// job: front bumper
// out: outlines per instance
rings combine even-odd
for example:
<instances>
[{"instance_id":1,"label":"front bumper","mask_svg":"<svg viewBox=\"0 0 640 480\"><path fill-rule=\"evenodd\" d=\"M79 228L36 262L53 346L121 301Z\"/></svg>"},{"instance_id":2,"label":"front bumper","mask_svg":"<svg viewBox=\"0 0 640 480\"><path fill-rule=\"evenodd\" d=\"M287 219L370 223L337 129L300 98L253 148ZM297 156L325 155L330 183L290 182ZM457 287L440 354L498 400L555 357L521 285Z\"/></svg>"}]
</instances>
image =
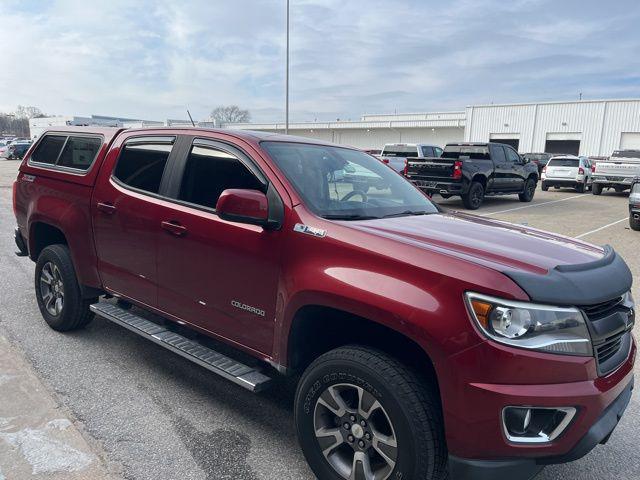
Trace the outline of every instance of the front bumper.
<instances>
[{"instance_id":1,"label":"front bumper","mask_svg":"<svg viewBox=\"0 0 640 480\"><path fill-rule=\"evenodd\" d=\"M611 374L600 377L594 357L566 356L519 350L489 342L485 342L448 358L447 372L451 379L441 382L447 442L449 448L451 476L456 479L508 478L514 480L531 478L547 464L572 461L584 455L608 437L627 404L633 381L633 366L636 355L636 345L633 341L627 357ZM565 430L553 442L532 444L512 443L507 439L502 424L501 412L507 406L556 407L574 407L578 411ZM521 382L515 385L514 379Z\"/></svg>"},{"instance_id":2,"label":"front bumper","mask_svg":"<svg viewBox=\"0 0 640 480\"><path fill-rule=\"evenodd\" d=\"M634 384L633 377L620 394L604 411L587 432L573 448L565 455L524 459L498 460L477 460L460 458L452 455L449 458L449 469L451 478L458 480L498 480L502 479L509 480L515 480L519 479L528 480L532 478L543 469L545 465L570 462L583 457L599 444L606 443L616 427L630 401Z\"/></svg>"}]
</instances>

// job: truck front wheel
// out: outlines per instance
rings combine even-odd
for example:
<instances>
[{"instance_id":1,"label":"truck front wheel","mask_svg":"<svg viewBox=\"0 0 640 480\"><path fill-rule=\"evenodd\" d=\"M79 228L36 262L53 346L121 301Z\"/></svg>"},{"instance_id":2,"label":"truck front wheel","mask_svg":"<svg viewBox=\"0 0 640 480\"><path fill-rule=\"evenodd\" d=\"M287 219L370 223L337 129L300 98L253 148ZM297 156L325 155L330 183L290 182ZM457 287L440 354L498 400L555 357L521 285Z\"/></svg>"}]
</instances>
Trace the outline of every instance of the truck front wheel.
<instances>
[{"instance_id":1,"label":"truck front wheel","mask_svg":"<svg viewBox=\"0 0 640 480\"><path fill-rule=\"evenodd\" d=\"M306 369L298 386L295 402L295 419L299 440L307 461L317 477L324 480L371 479L404 479L439 480L447 478L447 451L444 437L442 415L437 394L415 373L393 358L377 350L358 346L349 346L333 350L319 357Z\"/></svg>"},{"instance_id":2,"label":"truck front wheel","mask_svg":"<svg viewBox=\"0 0 640 480\"><path fill-rule=\"evenodd\" d=\"M35 271L35 291L39 308L44 319L51 328L58 331L68 331L84 327L92 320L93 314L88 307L94 300L83 299L81 291L75 272L68 247L64 245L52 245L43 249L38 258Z\"/></svg>"}]
</instances>

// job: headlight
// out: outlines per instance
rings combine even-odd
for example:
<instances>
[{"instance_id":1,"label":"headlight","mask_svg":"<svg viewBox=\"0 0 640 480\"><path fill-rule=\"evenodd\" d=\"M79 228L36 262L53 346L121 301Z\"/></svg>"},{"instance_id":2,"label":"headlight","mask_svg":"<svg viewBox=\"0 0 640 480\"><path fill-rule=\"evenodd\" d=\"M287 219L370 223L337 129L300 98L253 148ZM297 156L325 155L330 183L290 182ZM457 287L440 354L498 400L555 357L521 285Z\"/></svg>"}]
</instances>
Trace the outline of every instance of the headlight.
<instances>
[{"instance_id":1,"label":"headlight","mask_svg":"<svg viewBox=\"0 0 640 480\"><path fill-rule=\"evenodd\" d=\"M471 292L465 294L467 305L472 317L486 336L500 343L522 348L560 354L592 356L593 351L589 332L582 314L577 308L559 307L501 299Z\"/></svg>"}]
</instances>

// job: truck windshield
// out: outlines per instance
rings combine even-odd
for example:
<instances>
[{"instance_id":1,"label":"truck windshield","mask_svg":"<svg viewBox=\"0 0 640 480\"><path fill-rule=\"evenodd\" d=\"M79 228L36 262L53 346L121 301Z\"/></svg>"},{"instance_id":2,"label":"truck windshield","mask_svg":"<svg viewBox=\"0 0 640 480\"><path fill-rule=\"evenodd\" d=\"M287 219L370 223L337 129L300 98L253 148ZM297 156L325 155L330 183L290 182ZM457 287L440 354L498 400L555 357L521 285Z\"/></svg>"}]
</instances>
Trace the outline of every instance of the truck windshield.
<instances>
[{"instance_id":1,"label":"truck windshield","mask_svg":"<svg viewBox=\"0 0 640 480\"><path fill-rule=\"evenodd\" d=\"M400 157L411 158L418 157L418 150L416 146L398 145L391 145L389 146L385 146L382 153L382 156Z\"/></svg>"},{"instance_id":2,"label":"truck windshield","mask_svg":"<svg viewBox=\"0 0 640 480\"><path fill-rule=\"evenodd\" d=\"M395 216L428 214L438 212L437 207L422 193L404 178L375 158L362 152L344 148L329 146L282 142L261 142L262 146L287 178L310 209L319 216L330 219L357 220L381 218Z\"/></svg>"},{"instance_id":3,"label":"truck windshield","mask_svg":"<svg viewBox=\"0 0 640 480\"><path fill-rule=\"evenodd\" d=\"M489 150L487 146L469 146L449 145L445 147L442 157L443 158L457 159L461 157L467 157L471 159L490 159Z\"/></svg>"}]
</instances>

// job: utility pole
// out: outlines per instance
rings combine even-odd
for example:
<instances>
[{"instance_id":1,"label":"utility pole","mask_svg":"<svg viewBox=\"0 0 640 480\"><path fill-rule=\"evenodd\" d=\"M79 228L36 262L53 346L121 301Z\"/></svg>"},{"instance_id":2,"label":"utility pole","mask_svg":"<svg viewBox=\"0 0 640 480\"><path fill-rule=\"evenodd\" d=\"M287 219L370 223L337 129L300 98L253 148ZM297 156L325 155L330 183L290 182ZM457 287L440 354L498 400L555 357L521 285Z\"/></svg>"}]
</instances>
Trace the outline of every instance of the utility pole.
<instances>
[{"instance_id":1,"label":"utility pole","mask_svg":"<svg viewBox=\"0 0 640 480\"><path fill-rule=\"evenodd\" d=\"M285 134L288 134L289 128L289 41L290 7L289 9L290 0L286 0L286 64L285 87Z\"/></svg>"}]
</instances>

